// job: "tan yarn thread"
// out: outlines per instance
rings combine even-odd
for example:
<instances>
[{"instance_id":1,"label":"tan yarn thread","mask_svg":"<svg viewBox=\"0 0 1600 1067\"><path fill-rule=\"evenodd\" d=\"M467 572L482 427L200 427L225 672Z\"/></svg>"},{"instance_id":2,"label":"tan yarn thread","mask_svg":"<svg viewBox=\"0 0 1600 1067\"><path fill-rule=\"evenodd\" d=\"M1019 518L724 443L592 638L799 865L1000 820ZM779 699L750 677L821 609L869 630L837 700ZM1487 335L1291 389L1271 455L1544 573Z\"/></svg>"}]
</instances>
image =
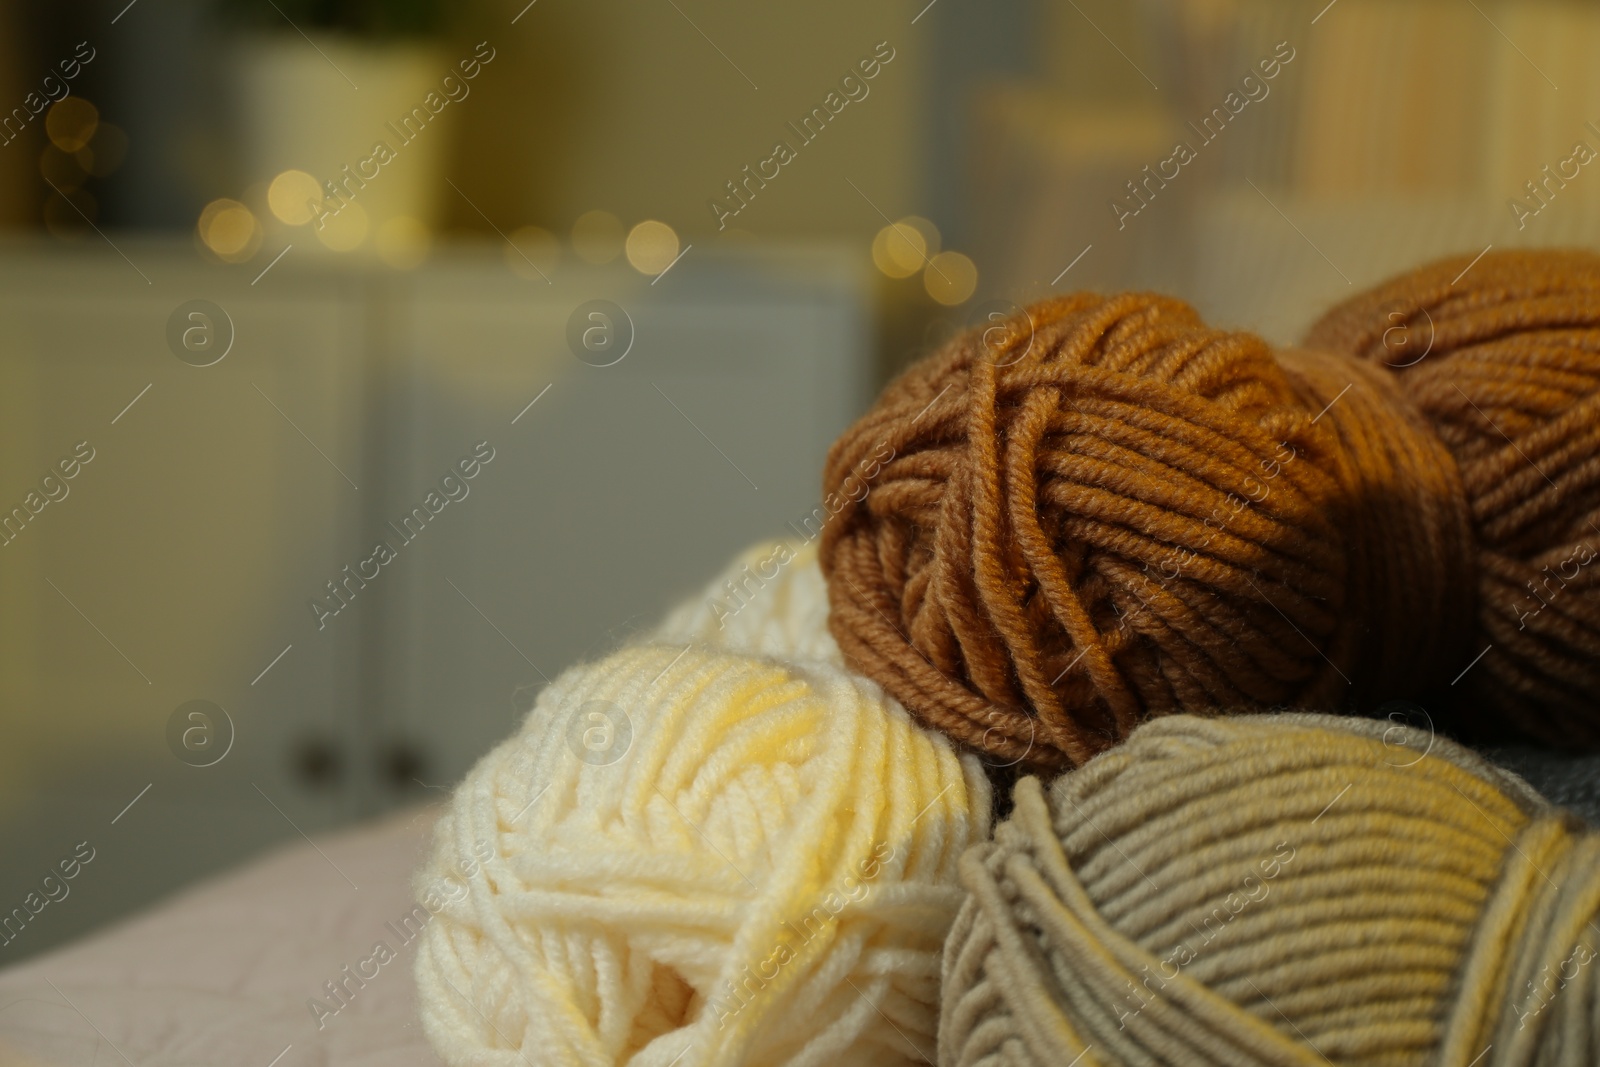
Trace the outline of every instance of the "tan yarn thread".
<instances>
[{"instance_id":1,"label":"tan yarn thread","mask_svg":"<svg viewBox=\"0 0 1600 1067\"><path fill-rule=\"evenodd\" d=\"M1180 301L1146 294L1076 295L1035 306L1002 352L973 332L906 372L831 449L823 481L829 493L880 448L893 451L865 498L850 502L824 532L820 554L832 605L830 625L849 664L874 678L926 722L1001 761L1048 769L1079 764L1113 744L1147 716L1214 707L1339 706L1354 676L1389 697L1404 694L1419 658L1456 654L1470 600L1456 577L1469 565L1467 517L1448 455L1383 374L1330 355L1303 351L1278 362L1265 342L1251 335L1210 330Z\"/></svg>"},{"instance_id":2,"label":"tan yarn thread","mask_svg":"<svg viewBox=\"0 0 1600 1067\"><path fill-rule=\"evenodd\" d=\"M1319 714L1215 720L1176 716L1144 726L1123 746L1058 781L1047 796L1036 778L1019 784L1016 810L989 845L971 849L962 866L969 897L946 944L939 1058L942 1067L1052 1065L1405 1065L1409 1067L1574 1067L1596 1063L1600 1047L1600 931L1600 839L1517 780L1453 744L1404 727ZM1294 855L1247 905L1230 908L1242 879L1287 842ZM1170 968L1180 945L1194 950L1183 966Z\"/></svg>"}]
</instances>

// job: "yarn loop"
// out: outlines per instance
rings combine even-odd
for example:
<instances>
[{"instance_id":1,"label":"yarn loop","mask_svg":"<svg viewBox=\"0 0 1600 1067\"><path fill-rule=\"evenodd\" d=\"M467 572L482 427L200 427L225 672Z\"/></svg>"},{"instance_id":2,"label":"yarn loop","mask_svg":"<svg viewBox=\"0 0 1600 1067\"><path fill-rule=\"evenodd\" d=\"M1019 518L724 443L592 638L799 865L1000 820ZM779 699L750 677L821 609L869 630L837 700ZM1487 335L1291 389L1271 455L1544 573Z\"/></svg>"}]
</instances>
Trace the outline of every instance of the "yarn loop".
<instances>
[{"instance_id":1,"label":"yarn loop","mask_svg":"<svg viewBox=\"0 0 1600 1067\"><path fill-rule=\"evenodd\" d=\"M827 625L828 607L826 585L819 568L815 541L785 540L760 542L739 553L698 595L675 606L652 633L652 640L670 644L700 643L731 651L794 660L818 660L843 667L843 659Z\"/></svg>"},{"instance_id":2,"label":"yarn loop","mask_svg":"<svg viewBox=\"0 0 1600 1067\"><path fill-rule=\"evenodd\" d=\"M1469 520L1450 456L1386 374L1316 350L1288 353L1281 362L1259 337L1208 329L1189 305L1161 296L1079 294L1029 309L1029 329L1003 333L1015 350L996 354L975 331L904 373L829 452L823 488L831 493L885 445L893 457L823 532L820 557L832 605L830 625L848 664L876 679L923 720L1001 762L1049 770L1079 764L1112 745L1148 716L1214 707L1339 706L1373 693L1407 696L1419 655L1436 662L1467 646L1459 621L1471 606L1458 575L1471 567Z\"/></svg>"},{"instance_id":3,"label":"yarn loop","mask_svg":"<svg viewBox=\"0 0 1600 1067\"><path fill-rule=\"evenodd\" d=\"M940 1044L943 1067L979 1064L1170 1064L1232 1067L1382 1064L1409 1067L1573 1067L1594 1062L1600 983L1593 961L1600 945L1600 836L1538 797L1526 784L1451 743L1405 726L1323 715L1298 714L1210 720L1178 715L1143 725L1124 745L1058 780L1048 793L1033 777L1020 782L1014 815L962 861L962 878L970 893L946 946Z\"/></svg>"},{"instance_id":4,"label":"yarn loop","mask_svg":"<svg viewBox=\"0 0 1600 1067\"><path fill-rule=\"evenodd\" d=\"M820 662L798 666L695 646L645 645L566 672L542 693L519 733L486 755L462 783L436 827L432 855L417 876L418 893L466 870L465 891L441 902L419 945L416 973L423 1024L432 1044L450 1067L547 1063L641 1067L806 1067L931 1062L934 1054L940 951L961 897L955 876L961 851L988 832L991 793L980 764L938 735L921 729L871 682ZM574 718L594 711L596 736L572 729Z\"/></svg>"},{"instance_id":5,"label":"yarn loop","mask_svg":"<svg viewBox=\"0 0 1600 1067\"><path fill-rule=\"evenodd\" d=\"M1483 736L1499 739L1529 736L1560 745L1600 746L1600 569L1591 565L1600 557L1600 256L1580 251L1512 251L1446 260L1383 284L1331 310L1309 333L1308 343L1363 360L1393 378L1454 456L1475 531L1475 584L1478 639L1468 655L1488 649L1461 685L1476 699L1466 706Z\"/></svg>"}]
</instances>

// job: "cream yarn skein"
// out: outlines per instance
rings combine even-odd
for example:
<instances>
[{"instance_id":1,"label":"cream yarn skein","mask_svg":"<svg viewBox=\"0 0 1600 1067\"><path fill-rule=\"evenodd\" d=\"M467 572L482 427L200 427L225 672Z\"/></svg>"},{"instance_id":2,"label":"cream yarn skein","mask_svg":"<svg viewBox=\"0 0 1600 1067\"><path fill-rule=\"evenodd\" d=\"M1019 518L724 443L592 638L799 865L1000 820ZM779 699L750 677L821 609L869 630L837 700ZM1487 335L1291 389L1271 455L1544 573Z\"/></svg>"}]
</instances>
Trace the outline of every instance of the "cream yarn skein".
<instances>
[{"instance_id":1,"label":"cream yarn skein","mask_svg":"<svg viewBox=\"0 0 1600 1067\"><path fill-rule=\"evenodd\" d=\"M485 756L461 784L435 830L432 855L415 879L419 894L449 877L465 878L466 889L444 904L422 936L415 967L424 1031L449 1067L577 1065L643 1067L869 1065L929 1062L934 1057L942 944L963 895L956 881L960 854L989 831L991 795L979 762L915 723L872 682L824 664L793 665L694 646L644 645L568 671L542 693L518 733Z\"/></svg>"},{"instance_id":2,"label":"cream yarn skein","mask_svg":"<svg viewBox=\"0 0 1600 1067\"><path fill-rule=\"evenodd\" d=\"M702 643L729 650L788 659L820 660L843 667L843 657L828 627L829 602L826 583L818 564L817 542L792 539L757 543L739 554L701 593L674 608L653 634L653 640L669 643Z\"/></svg>"}]
</instances>

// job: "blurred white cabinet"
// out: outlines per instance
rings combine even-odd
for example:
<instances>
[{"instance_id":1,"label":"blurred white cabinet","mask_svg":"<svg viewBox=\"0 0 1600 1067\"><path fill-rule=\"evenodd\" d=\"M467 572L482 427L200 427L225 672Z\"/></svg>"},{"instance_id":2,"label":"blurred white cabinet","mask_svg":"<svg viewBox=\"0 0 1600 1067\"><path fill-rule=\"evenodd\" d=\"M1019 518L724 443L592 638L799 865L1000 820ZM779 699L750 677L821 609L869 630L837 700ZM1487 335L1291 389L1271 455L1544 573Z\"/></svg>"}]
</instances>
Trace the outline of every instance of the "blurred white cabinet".
<instances>
[{"instance_id":1,"label":"blurred white cabinet","mask_svg":"<svg viewBox=\"0 0 1600 1067\"><path fill-rule=\"evenodd\" d=\"M7 960L27 954L302 827L310 831L363 810L357 789L311 788L295 771L296 746L314 737L330 751L351 750L361 741L360 635L352 630L318 646L306 639L291 591L325 566L326 544L353 536L363 512L361 496L332 465L359 475L369 459L364 409L368 372L361 287L347 280L285 274L272 289L197 262L186 250L121 241L127 260L109 248L8 247L0 253L0 505L11 521L0 548L0 817L0 898L19 903L42 873L81 840L97 849L97 870L5 947ZM235 335L225 358L207 368L180 361L168 347L167 322L178 306L203 298L226 310L212 328L218 344ZM192 700L208 700L224 710L189 738L221 757L210 767L186 766L168 746L168 723L177 708ZM272 672L260 672L292 643Z\"/></svg>"},{"instance_id":2,"label":"blurred white cabinet","mask_svg":"<svg viewBox=\"0 0 1600 1067\"><path fill-rule=\"evenodd\" d=\"M508 730L542 682L577 660L600 656L659 615L665 604L696 589L739 547L805 515L818 499L825 449L866 401L871 364L850 261L828 256L696 261L697 248L655 285L629 271L557 274L553 284L523 282L492 264L441 265L396 311L392 444L395 479L385 487L390 515L409 507L478 441L489 441L496 457L474 481L468 498L448 508L387 586L381 647L395 651L374 682L390 729L426 748L431 781L451 779ZM576 359L568 337L586 330L610 346ZM623 310L581 320L569 331L573 311L599 298Z\"/></svg>"},{"instance_id":3,"label":"blurred white cabinet","mask_svg":"<svg viewBox=\"0 0 1600 1067\"><path fill-rule=\"evenodd\" d=\"M0 854L0 900L22 899L36 875L85 838L100 851L95 874L5 950L0 966L298 830L308 833L448 785L510 728L541 685L578 659L600 655L655 619L748 540L776 534L816 503L825 449L870 398L870 330L859 266L849 255L820 249L716 254L695 248L655 284L625 268L563 268L549 282L512 275L496 248L447 252L416 272L369 271L291 254L254 284L255 270L205 265L186 247L118 240L119 248L0 247L0 514L62 488L40 481L85 441L95 456L0 549ZM232 748L214 766L186 766L170 748L169 718L194 698L220 704L233 726ZM169 342L169 318L194 299L222 308L225 320L192 320L234 338L227 355L208 367L178 359ZM584 348L582 331L595 325L628 350ZM458 463L493 453L463 480ZM378 541L393 547L388 563L371 563ZM593 300L623 311L589 319Z\"/></svg>"}]
</instances>

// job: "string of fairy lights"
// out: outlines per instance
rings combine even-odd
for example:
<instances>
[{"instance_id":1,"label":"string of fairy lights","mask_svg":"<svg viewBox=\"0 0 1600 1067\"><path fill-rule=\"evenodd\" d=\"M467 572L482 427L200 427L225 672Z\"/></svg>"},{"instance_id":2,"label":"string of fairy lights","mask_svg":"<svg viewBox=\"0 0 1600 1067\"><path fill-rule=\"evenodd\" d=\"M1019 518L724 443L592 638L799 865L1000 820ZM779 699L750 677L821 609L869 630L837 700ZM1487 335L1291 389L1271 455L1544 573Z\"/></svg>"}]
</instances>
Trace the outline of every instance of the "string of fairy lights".
<instances>
[{"instance_id":1,"label":"string of fairy lights","mask_svg":"<svg viewBox=\"0 0 1600 1067\"><path fill-rule=\"evenodd\" d=\"M368 252L395 269L412 269L427 260L435 237L424 221L402 214L375 223L360 202L342 201L335 212L326 209L323 184L305 170L286 169L269 181L255 208L241 199L214 198L201 209L194 232L202 252L224 263L244 263L257 257L272 236L279 238L268 254L295 240L297 230L334 253ZM128 137L119 127L103 120L93 102L75 94L56 102L45 115L47 141L39 160L40 173L52 188L43 206L46 229L60 238L75 238L99 218L100 206L92 185L118 170L128 150ZM543 226L525 225L509 233L503 247L506 267L520 277L543 280L558 268L567 253L586 265L606 265L621 258L642 274L656 276L673 264L685 247L677 232L665 222L649 218L628 226L612 212L591 209L574 220L566 242ZM906 216L879 229L870 244L874 266L890 280L920 277L927 295L942 306L957 306L969 300L977 289L978 271L971 258L955 250L941 249L941 234L933 222L920 216Z\"/></svg>"}]
</instances>

